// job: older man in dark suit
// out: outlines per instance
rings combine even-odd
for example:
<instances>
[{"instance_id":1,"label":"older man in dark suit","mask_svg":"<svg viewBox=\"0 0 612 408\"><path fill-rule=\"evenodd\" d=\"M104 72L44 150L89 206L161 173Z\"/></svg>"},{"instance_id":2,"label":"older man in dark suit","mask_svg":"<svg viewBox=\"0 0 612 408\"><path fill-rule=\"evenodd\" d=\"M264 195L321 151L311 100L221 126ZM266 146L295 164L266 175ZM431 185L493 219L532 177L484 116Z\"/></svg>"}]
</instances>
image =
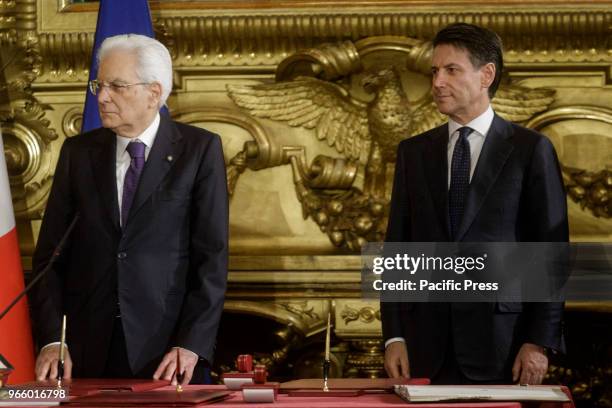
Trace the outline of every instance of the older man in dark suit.
<instances>
[{"instance_id":1,"label":"older man in dark suit","mask_svg":"<svg viewBox=\"0 0 612 408\"><path fill-rule=\"evenodd\" d=\"M500 82L503 62L500 38L492 31L472 25L459 23L444 28L435 36L432 63L432 94L439 111L449 117L448 123L403 142L399 145L387 236L387 242L422 242L451 241L474 242L514 242L518 241L561 242L569 240L566 201L558 161L552 143L541 134L505 121L493 112L490 102ZM547 370L547 351L562 351L562 303L390 303L382 302L381 306L385 352L385 366L390 377L419 376L431 378L433 383L505 383L540 384Z\"/></svg>"},{"instance_id":2,"label":"older man in dark suit","mask_svg":"<svg viewBox=\"0 0 612 408\"><path fill-rule=\"evenodd\" d=\"M68 320L66 377L152 377L176 380L177 354L180 354L183 384L189 383L198 361L211 360L226 287L228 231L228 201L223 153L219 136L202 129L174 122L165 114L158 113L172 90L172 62L168 51L159 41L138 35L123 35L106 39L98 54L99 69L97 80L90 82L90 89L97 97L103 127L66 140L62 147L33 262L35 274L47 264L55 247L77 213L80 217L64 252L50 272L35 288L30 297L38 341L43 347L37 359L36 372L39 379L56 376L61 316L66 313Z\"/></svg>"}]
</instances>

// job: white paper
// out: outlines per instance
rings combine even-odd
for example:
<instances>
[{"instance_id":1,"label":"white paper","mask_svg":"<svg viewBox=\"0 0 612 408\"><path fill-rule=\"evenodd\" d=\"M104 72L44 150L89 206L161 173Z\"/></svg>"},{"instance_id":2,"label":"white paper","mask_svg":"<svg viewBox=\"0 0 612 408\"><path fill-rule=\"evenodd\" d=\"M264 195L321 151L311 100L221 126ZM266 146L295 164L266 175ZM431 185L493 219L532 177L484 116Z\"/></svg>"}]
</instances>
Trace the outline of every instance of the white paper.
<instances>
[{"instance_id":1,"label":"white paper","mask_svg":"<svg viewBox=\"0 0 612 408\"><path fill-rule=\"evenodd\" d=\"M422 402L456 400L477 400L500 401L569 401L569 399L559 386L522 386L518 385L480 386L448 386L426 385L395 385L395 392L400 396L408 401L415 402L417 401Z\"/></svg>"}]
</instances>

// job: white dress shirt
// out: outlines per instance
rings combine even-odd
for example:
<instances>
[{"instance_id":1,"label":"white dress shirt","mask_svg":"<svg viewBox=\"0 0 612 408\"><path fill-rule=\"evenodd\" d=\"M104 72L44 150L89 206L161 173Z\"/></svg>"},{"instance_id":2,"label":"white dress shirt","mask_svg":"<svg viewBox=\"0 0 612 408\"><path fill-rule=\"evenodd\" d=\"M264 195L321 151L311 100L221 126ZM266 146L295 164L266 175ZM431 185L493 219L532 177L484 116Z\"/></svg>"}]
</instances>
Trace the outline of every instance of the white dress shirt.
<instances>
[{"instance_id":1,"label":"white dress shirt","mask_svg":"<svg viewBox=\"0 0 612 408\"><path fill-rule=\"evenodd\" d=\"M494 113L490 104L487 109L480 115L468 123L464 125L458 123L449 118L448 126L449 138L447 149L448 169L447 188L450 189L452 157L455 145L459 136L459 128L466 126L474 130L468 137L470 148L470 183L474 173L484 142L494 119ZM389 338L385 343L385 348L390 344L394 342L405 342L405 338L400 337Z\"/></svg>"},{"instance_id":2,"label":"white dress shirt","mask_svg":"<svg viewBox=\"0 0 612 408\"><path fill-rule=\"evenodd\" d=\"M466 126L474 130L467 138L470 146L470 183L486 137L492 124L494 117L494 113L490 105L485 112L465 125L462 125L450 119L448 123L449 139L447 151L448 163L448 189L450 189L451 169L452 157L455 145L459 136L459 128Z\"/></svg>"},{"instance_id":3,"label":"white dress shirt","mask_svg":"<svg viewBox=\"0 0 612 408\"><path fill-rule=\"evenodd\" d=\"M145 144L145 163L148 158L149 153L156 137L160 122L160 116L158 112L157 114L152 122L141 134L134 138L125 137L118 134L116 136L116 172L117 194L120 217L119 216L120 223L122 219L122 200L124 179L131 162L131 158L126 149L130 142L138 140Z\"/></svg>"}]
</instances>

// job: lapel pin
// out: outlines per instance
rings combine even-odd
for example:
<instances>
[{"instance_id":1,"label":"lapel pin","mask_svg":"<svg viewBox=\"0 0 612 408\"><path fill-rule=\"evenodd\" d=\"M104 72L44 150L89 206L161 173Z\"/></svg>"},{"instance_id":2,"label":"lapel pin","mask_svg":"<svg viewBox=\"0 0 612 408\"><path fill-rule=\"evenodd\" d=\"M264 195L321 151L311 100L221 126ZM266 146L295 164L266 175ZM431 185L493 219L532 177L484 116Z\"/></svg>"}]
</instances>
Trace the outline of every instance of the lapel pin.
<instances>
[{"instance_id":1,"label":"lapel pin","mask_svg":"<svg viewBox=\"0 0 612 408\"><path fill-rule=\"evenodd\" d=\"M172 155L168 155L166 158L166 159L168 162L172 162L173 161L173 157Z\"/></svg>"}]
</instances>

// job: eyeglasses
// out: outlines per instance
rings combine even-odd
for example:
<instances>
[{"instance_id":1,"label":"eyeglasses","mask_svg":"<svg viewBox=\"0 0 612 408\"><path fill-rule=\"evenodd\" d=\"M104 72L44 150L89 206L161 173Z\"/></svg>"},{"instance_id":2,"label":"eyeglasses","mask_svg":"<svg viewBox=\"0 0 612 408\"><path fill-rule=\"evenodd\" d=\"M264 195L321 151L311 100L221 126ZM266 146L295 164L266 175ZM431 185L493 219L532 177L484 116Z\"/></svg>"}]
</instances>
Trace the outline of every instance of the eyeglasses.
<instances>
[{"instance_id":1,"label":"eyeglasses","mask_svg":"<svg viewBox=\"0 0 612 408\"><path fill-rule=\"evenodd\" d=\"M102 81L94 80L89 80L89 90L93 95L97 95L97 94L101 88L107 88L111 92L117 94L122 92L132 86L141 85L150 85L150 83L136 83L128 84L117 82L110 82L110 83Z\"/></svg>"}]
</instances>

